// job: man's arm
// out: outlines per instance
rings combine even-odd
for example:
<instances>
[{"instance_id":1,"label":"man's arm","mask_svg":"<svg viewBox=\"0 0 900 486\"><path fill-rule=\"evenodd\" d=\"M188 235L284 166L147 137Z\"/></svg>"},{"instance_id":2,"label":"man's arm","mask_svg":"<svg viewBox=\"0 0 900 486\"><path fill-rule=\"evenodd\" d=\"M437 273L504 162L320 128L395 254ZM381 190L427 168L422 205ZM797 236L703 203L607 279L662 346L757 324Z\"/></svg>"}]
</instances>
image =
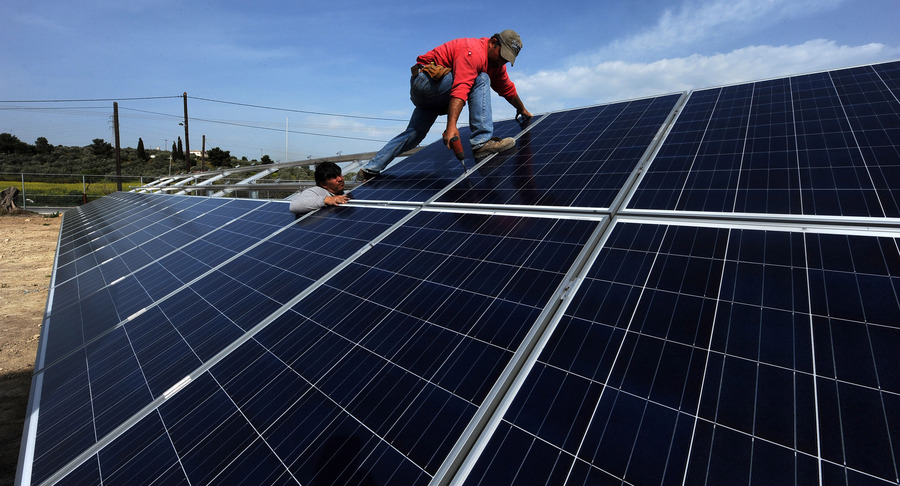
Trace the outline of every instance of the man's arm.
<instances>
[{"instance_id":1,"label":"man's arm","mask_svg":"<svg viewBox=\"0 0 900 486\"><path fill-rule=\"evenodd\" d=\"M443 135L443 141L449 149L449 140L455 136L459 138L459 132L457 126L457 122L465 103L465 101L459 98L451 97L448 109L447 122L447 127Z\"/></svg>"},{"instance_id":2,"label":"man's arm","mask_svg":"<svg viewBox=\"0 0 900 486\"><path fill-rule=\"evenodd\" d=\"M526 109L518 94L504 98L517 110L516 117L517 119L521 115L528 119L532 118L532 114Z\"/></svg>"},{"instance_id":3,"label":"man's arm","mask_svg":"<svg viewBox=\"0 0 900 486\"><path fill-rule=\"evenodd\" d=\"M349 197L346 195L337 195L325 197L323 201L325 206L338 205L343 204L349 202Z\"/></svg>"},{"instance_id":4,"label":"man's arm","mask_svg":"<svg viewBox=\"0 0 900 486\"><path fill-rule=\"evenodd\" d=\"M296 214L303 214L321 208L325 206L343 204L348 202L348 196L344 195L336 196L329 196L327 191L317 186L302 191L298 196L291 200L289 207L290 211Z\"/></svg>"}]
</instances>

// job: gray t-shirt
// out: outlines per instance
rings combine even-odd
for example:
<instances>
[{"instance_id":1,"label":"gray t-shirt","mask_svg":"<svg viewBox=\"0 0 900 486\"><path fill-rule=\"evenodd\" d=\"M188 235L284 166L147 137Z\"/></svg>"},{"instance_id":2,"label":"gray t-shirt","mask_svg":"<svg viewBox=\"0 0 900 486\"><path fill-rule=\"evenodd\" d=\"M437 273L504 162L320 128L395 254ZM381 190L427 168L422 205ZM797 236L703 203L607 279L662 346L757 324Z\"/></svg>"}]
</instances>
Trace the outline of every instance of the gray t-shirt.
<instances>
[{"instance_id":1,"label":"gray t-shirt","mask_svg":"<svg viewBox=\"0 0 900 486\"><path fill-rule=\"evenodd\" d=\"M325 198L334 195L327 190L319 186L314 186L304 190L296 197L291 200L289 207L290 211L298 215L307 213L325 206Z\"/></svg>"}]
</instances>

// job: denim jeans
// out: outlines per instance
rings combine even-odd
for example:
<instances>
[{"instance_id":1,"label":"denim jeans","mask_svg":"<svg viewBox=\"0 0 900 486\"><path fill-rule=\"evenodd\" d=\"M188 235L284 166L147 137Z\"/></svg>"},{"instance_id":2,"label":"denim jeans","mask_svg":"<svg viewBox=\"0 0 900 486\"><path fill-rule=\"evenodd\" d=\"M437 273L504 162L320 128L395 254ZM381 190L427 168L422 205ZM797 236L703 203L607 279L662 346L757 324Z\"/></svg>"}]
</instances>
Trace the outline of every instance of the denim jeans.
<instances>
[{"instance_id":1,"label":"denim jeans","mask_svg":"<svg viewBox=\"0 0 900 486\"><path fill-rule=\"evenodd\" d=\"M424 73L420 73L411 79L410 98L415 107L407 128L384 146L362 169L368 172L379 173L397 156L419 145L428 133L438 116L447 114L453 80L452 73L445 75L440 81L434 81ZM487 142L493 134L493 128L490 91L490 77L485 73L479 73L469 94L467 102L469 111L470 141L473 149Z\"/></svg>"}]
</instances>

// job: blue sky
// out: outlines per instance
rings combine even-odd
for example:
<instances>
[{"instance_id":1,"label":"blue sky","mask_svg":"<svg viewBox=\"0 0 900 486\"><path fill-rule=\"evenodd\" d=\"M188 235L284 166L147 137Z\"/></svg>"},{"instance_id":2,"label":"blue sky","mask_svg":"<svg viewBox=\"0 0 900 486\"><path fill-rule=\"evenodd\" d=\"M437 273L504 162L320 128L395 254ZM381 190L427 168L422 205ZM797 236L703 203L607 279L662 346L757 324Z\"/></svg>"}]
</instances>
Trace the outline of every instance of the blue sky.
<instances>
[{"instance_id":1,"label":"blue sky","mask_svg":"<svg viewBox=\"0 0 900 486\"><path fill-rule=\"evenodd\" d=\"M118 99L121 145L135 147L140 136L146 147L170 147L175 137L182 136L183 92L189 93L190 148L199 149L204 134L207 148L218 147L252 159L265 154L278 161L373 151L404 128L412 107L408 97L408 69L418 55L454 37L486 37L509 27L518 31L525 45L510 73L527 108L534 114L692 89L900 59L900 0L710 0L619 2L599 1L441 2L403 1L208 1L94 0L90 2L7 0L0 7L0 129L30 144L43 135L52 145L88 145L97 137L112 142L112 101ZM510 118L515 112L504 100L494 97L494 119ZM441 118L425 142L434 141L444 126Z\"/></svg>"}]
</instances>

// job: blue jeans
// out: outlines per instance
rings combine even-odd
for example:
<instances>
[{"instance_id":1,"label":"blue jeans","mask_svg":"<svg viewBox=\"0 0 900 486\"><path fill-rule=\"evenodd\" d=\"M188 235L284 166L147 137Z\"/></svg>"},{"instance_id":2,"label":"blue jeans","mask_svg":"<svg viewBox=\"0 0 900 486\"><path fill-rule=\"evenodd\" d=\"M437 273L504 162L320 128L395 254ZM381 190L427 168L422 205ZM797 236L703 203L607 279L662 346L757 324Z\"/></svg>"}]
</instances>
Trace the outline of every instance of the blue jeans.
<instances>
[{"instance_id":1,"label":"blue jeans","mask_svg":"<svg viewBox=\"0 0 900 486\"><path fill-rule=\"evenodd\" d=\"M445 75L440 81L434 81L423 72L410 79L410 97L415 107L407 128L384 146L363 168L367 173L379 173L395 158L406 151L418 146L428 133L438 116L447 114L453 80L452 73ZM480 73L474 83L467 100L469 114L470 140L472 147L476 148L490 140L493 130L490 90L490 77L485 73Z\"/></svg>"}]
</instances>

